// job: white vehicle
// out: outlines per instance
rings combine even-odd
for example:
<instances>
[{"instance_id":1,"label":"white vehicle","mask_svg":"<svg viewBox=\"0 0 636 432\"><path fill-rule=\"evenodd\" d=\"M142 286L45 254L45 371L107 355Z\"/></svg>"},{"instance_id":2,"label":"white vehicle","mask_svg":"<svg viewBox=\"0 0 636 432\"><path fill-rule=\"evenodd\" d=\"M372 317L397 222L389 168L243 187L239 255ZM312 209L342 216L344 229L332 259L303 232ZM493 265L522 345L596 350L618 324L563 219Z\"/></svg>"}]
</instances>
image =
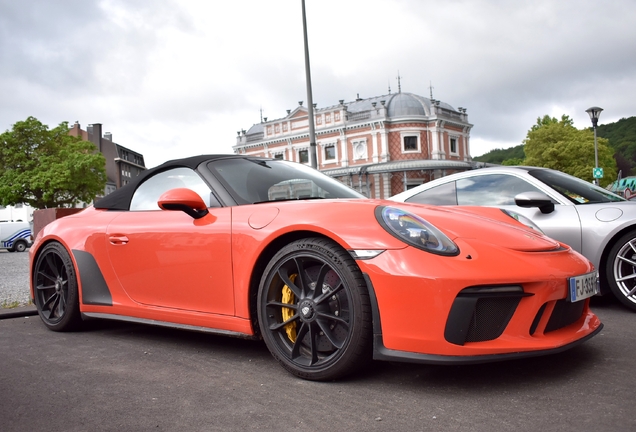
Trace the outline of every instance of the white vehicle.
<instances>
[{"instance_id":1,"label":"white vehicle","mask_svg":"<svg viewBox=\"0 0 636 432\"><path fill-rule=\"evenodd\" d=\"M558 171L545 168L500 166L468 171L449 175L418 186L389 198L394 201L434 205L496 206L528 219L538 226L546 235L567 244L590 260L599 271L601 286L604 293L608 289L627 307L636 311L636 201L630 201L592 184Z\"/></svg>"},{"instance_id":2,"label":"white vehicle","mask_svg":"<svg viewBox=\"0 0 636 432\"><path fill-rule=\"evenodd\" d=\"M0 249L6 249L10 252L24 252L27 248L31 246L33 241L32 228L31 224L27 222L0 222Z\"/></svg>"}]
</instances>

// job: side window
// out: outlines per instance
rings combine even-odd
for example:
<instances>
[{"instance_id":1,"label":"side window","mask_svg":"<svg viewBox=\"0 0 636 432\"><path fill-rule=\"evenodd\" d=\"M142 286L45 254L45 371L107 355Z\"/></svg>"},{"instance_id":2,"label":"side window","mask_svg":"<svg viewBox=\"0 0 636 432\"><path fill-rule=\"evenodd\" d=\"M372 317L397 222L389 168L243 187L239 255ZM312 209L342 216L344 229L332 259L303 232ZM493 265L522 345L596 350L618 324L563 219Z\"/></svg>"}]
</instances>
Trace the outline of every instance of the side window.
<instances>
[{"instance_id":1,"label":"side window","mask_svg":"<svg viewBox=\"0 0 636 432\"><path fill-rule=\"evenodd\" d=\"M492 206L515 205L514 198L518 193L533 191L540 192L538 189L524 180L514 176L503 174L491 174L456 180L457 198L458 205Z\"/></svg>"},{"instance_id":2,"label":"side window","mask_svg":"<svg viewBox=\"0 0 636 432\"><path fill-rule=\"evenodd\" d=\"M457 205L456 187L454 182L449 182L433 188L426 190L407 199L406 202L419 204L440 205Z\"/></svg>"},{"instance_id":3,"label":"side window","mask_svg":"<svg viewBox=\"0 0 636 432\"><path fill-rule=\"evenodd\" d=\"M200 195L207 207L211 207L211 193L210 189L194 170L188 168L177 168L161 172L148 179L137 188L132 198L130 208L131 211L155 210L160 210L157 204L160 196L168 190L176 188L188 188L196 192Z\"/></svg>"}]
</instances>

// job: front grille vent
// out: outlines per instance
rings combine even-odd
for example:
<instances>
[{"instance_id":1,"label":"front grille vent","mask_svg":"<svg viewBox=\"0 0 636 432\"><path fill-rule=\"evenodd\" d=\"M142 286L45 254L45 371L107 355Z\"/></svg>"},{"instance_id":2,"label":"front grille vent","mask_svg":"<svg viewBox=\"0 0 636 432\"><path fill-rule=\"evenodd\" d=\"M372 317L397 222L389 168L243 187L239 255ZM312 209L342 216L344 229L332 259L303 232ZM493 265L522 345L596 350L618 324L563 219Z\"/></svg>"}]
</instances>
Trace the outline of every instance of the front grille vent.
<instances>
[{"instance_id":1,"label":"front grille vent","mask_svg":"<svg viewBox=\"0 0 636 432\"><path fill-rule=\"evenodd\" d=\"M482 298L477 301L473 317L470 324L468 333L466 338L466 342L478 342L492 340L500 336L503 332L521 299L510 297L503 298Z\"/></svg>"},{"instance_id":2,"label":"front grille vent","mask_svg":"<svg viewBox=\"0 0 636 432\"><path fill-rule=\"evenodd\" d=\"M469 342L482 342L498 338L504 331L522 298L531 295L524 292L521 286L516 285L512 286L500 286L472 287L462 290L455 299L451 308L445 328L445 338L448 342L459 345Z\"/></svg>"},{"instance_id":3,"label":"front grille vent","mask_svg":"<svg viewBox=\"0 0 636 432\"><path fill-rule=\"evenodd\" d=\"M560 329L569 325L577 321L582 315L586 301L580 301L572 303L566 300L558 300L556 303L545 329L544 333L546 333Z\"/></svg>"}]
</instances>

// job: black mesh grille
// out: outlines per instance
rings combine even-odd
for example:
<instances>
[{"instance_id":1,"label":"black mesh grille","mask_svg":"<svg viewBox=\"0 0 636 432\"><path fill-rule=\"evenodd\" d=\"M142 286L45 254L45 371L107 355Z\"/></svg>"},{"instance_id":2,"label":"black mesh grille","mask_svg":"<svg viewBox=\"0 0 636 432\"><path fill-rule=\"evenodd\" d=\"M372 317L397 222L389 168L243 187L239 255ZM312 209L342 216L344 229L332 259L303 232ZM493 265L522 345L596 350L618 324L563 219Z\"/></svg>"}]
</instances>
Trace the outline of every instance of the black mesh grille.
<instances>
[{"instance_id":1,"label":"black mesh grille","mask_svg":"<svg viewBox=\"0 0 636 432\"><path fill-rule=\"evenodd\" d=\"M468 331L466 338L466 342L478 342L491 340L495 339L501 335L505 329L515 310L520 300L520 297L494 297L492 298L479 298L476 303L473 316Z\"/></svg>"},{"instance_id":2,"label":"black mesh grille","mask_svg":"<svg viewBox=\"0 0 636 432\"><path fill-rule=\"evenodd\" d=\"M546 333L560 329L569 325L577 321L582 315L586 301L581 301L572 303L566 300L558 300L551 315L548 323L544 332Z\"/></svg>"}]
</instances>

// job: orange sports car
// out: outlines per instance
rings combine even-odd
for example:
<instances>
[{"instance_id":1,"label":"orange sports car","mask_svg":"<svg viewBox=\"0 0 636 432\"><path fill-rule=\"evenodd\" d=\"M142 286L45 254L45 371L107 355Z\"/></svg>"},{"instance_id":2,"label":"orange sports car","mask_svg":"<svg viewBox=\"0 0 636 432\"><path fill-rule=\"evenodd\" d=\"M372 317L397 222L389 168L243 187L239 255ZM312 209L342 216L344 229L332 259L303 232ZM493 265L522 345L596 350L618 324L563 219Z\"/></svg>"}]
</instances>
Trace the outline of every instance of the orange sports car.
<instances>
[{"instance_id":1,"label":"orange sports car","mask_svg":"<svg viewBox=\"0 0 636 432\"><path fill-rule=\"evenodd\" d=\"M291 373L310 380L330 380L345 376L371 359L446 364L479 363L547 354L569 349L598 333L603 325L589 309L589 297L598 291L597 272L588 260L568 247L518 222L511 213L492 208L431 207L365 198L345 185L299 163L237 155L209 155L170 161L150 170L82 212L55 221L41 230L30 250L32 296L45 326L58 332L79 328L84 318L113 319L263 339L274 357Z\"/></svg>"}]
</instances>

